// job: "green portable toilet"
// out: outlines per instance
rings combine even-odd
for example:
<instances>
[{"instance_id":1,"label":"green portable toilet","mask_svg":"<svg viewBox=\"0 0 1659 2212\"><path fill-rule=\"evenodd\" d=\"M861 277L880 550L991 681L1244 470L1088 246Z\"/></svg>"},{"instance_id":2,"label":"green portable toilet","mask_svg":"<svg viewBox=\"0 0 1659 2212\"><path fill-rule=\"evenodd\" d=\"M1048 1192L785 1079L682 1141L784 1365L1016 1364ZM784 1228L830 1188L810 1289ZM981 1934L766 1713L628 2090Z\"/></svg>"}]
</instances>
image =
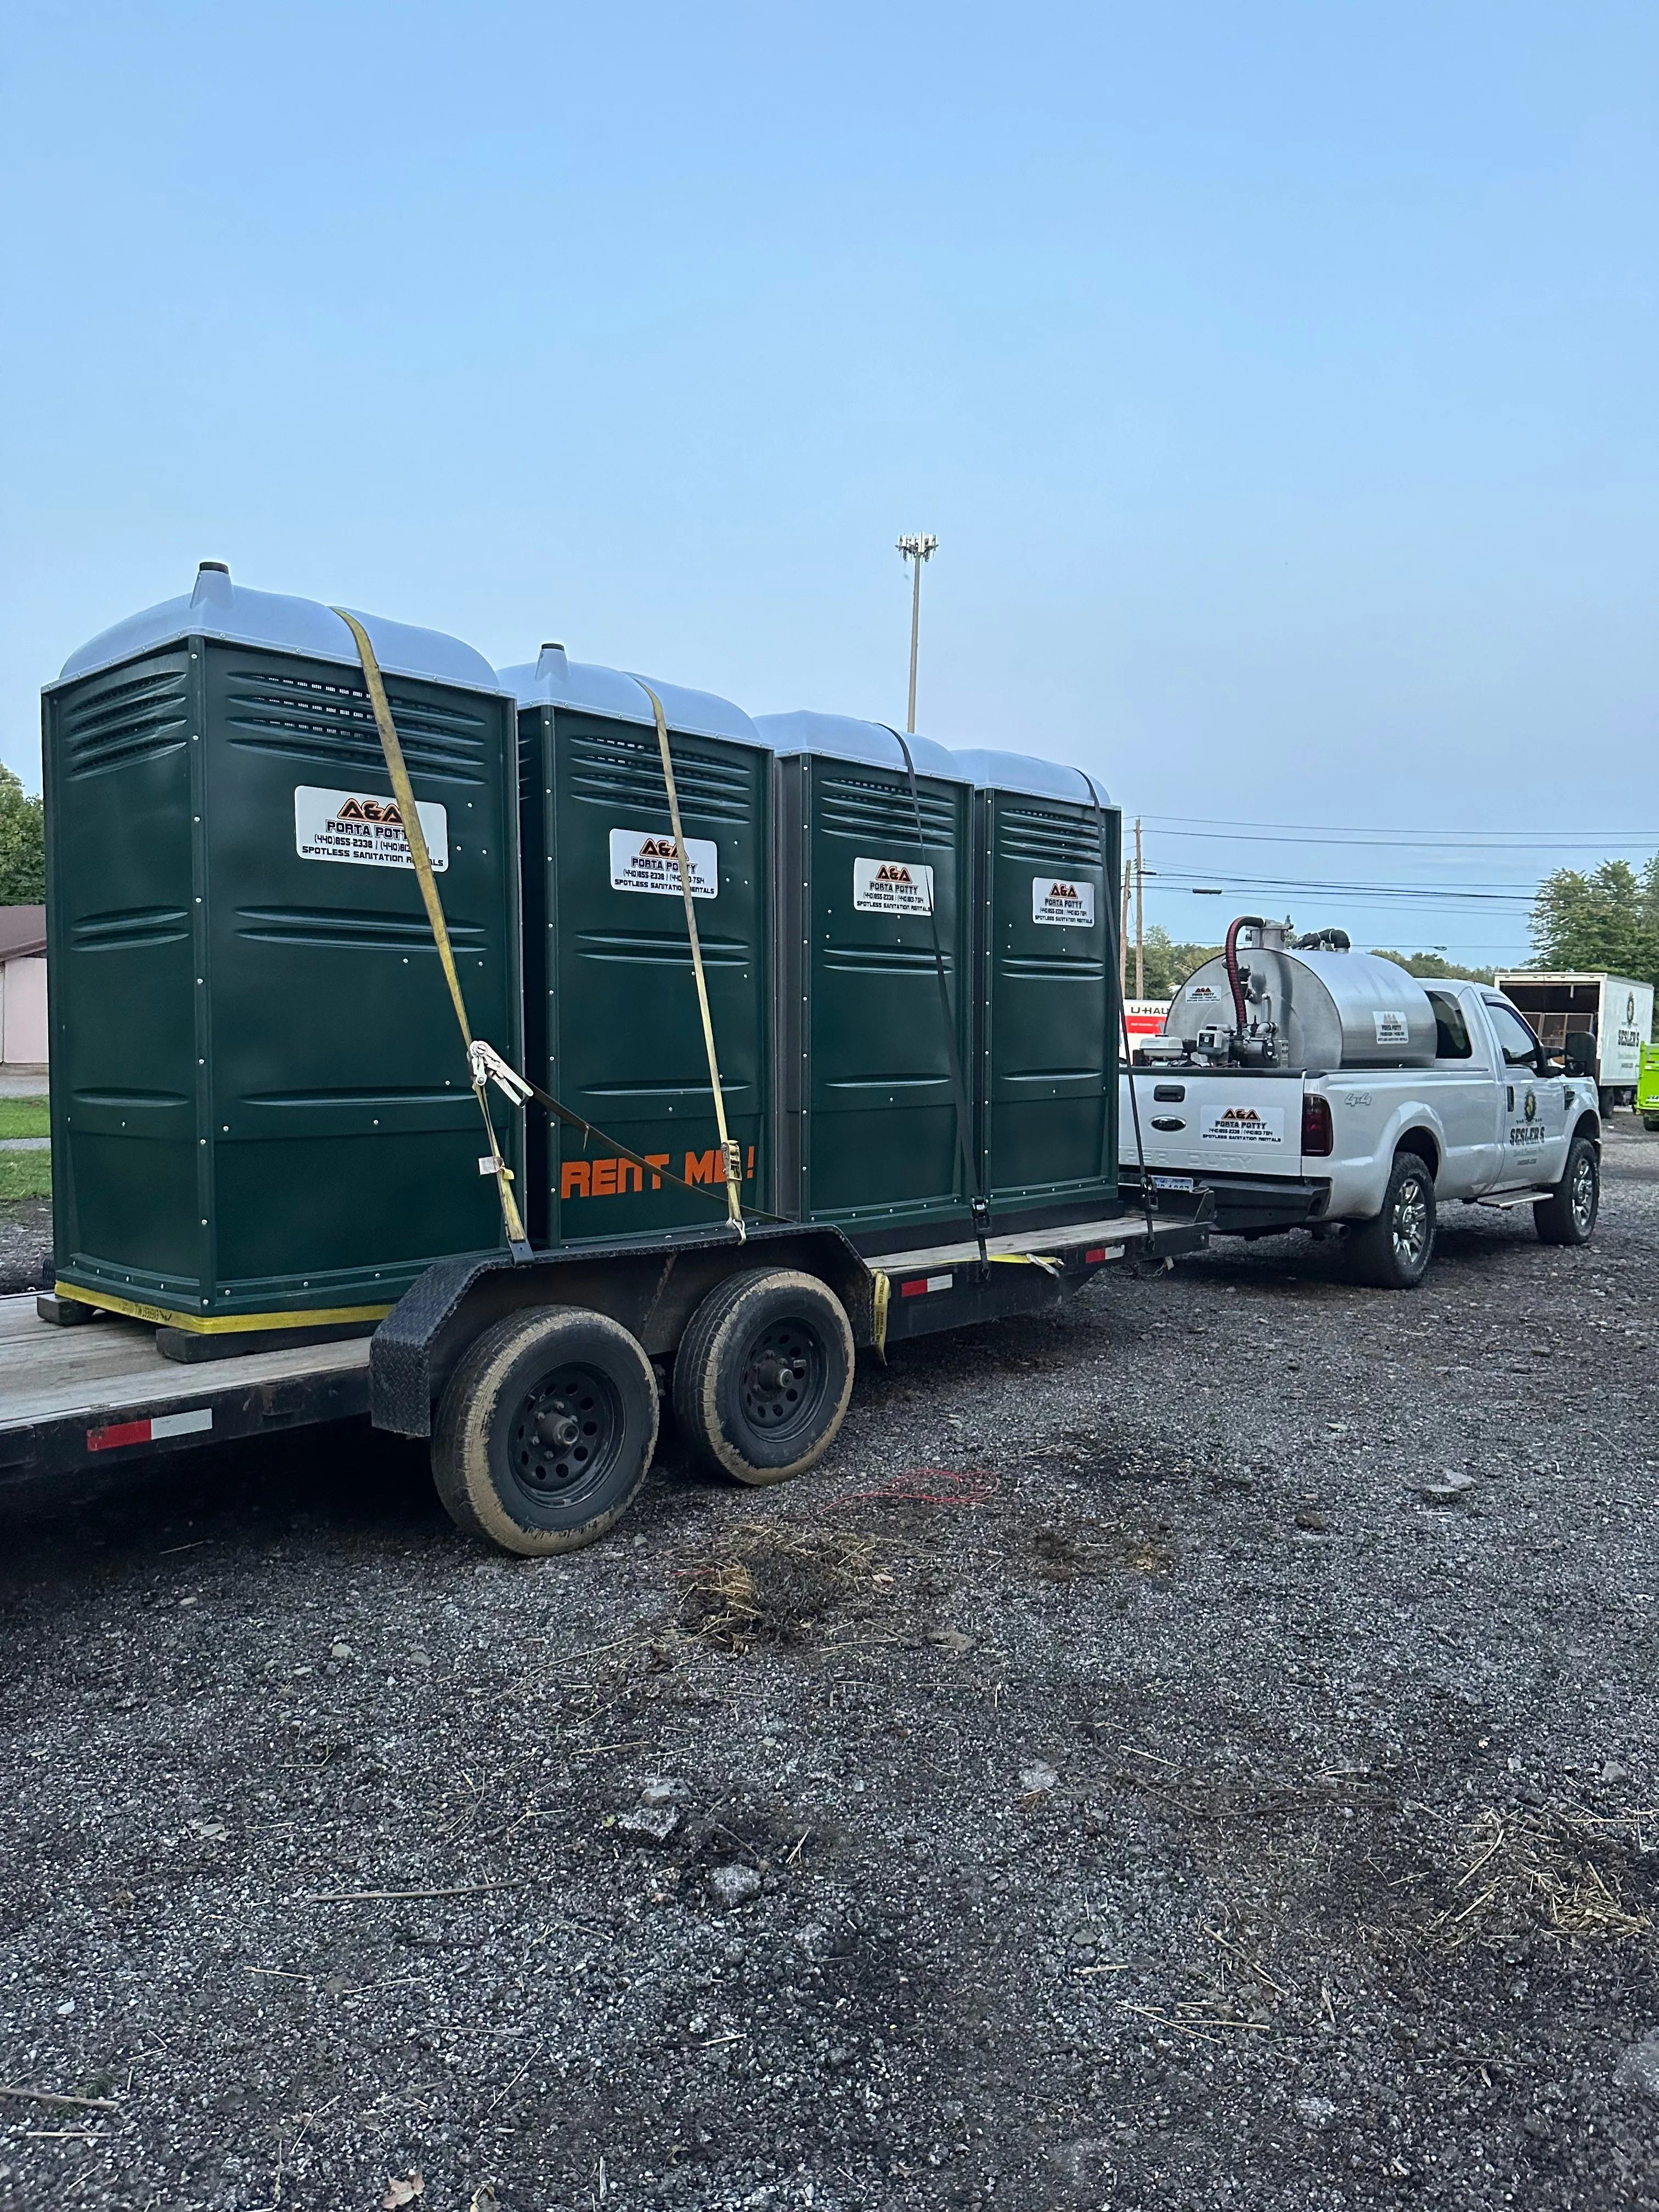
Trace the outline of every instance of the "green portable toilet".
<instances>
[{"instance_id":1,"label":"green portable toilet","mask_svg":"<svg viewBox=\"0 0 1659 2212\"><path fill-rule=\"evenodd\" d=\"M773 757L741 708L716 696L569 659L562 646L544 645L536 663L501 669L499 680L519 702L527 1073L602 1134L589 1138L531 1108L527 1187L532 1241L556 1244L715 1224L726 1217L724 1172L659 740L646 682L662 702L688 858L729 1133L742 1149L744 1203L773 1210L771 1083ZM692 1188L682 1188L651 1172L658 1165ZM629 1163L606 1136L648 1164Z\"/></svg>"},{"instance_id":2,"label":"green portable toilet","mask_svg":"<svg viewBox=\"0 0 1659 2212\"><path fill-rule=\"evenodd\" d=\"M486 1143L460 1037L401 828L351 630L324 605L238 587L217 564L204 564L192 592L122 622L73 655L44 697L56 1251L59 1291L202 1335L373 1321L439 1255L495 1246L501 1235L495 1183L477 1170ZM380 665L445 903L473 1030L510 1057L520 1048L513 709L483 658L449 636L362 616Z\"/></svg>"},{"instance_id":3,"label":"green portable toilet","mask_svg":"<svg viewBox=\"0 0 1659 2212\"><path fill-rule=\"evenodd\" d=\"M998 750L956 750L957 766L973 782L978 884L975 956L978 1135L986 1191L995 1223L1004 1231L1057 1218L1074 1206L1084 1212L1115 1199L1118 1076L1118 979L1114 950L1121 816L1087 772Z\"/></svg>"},{"instance_id":4,"label":"green portable toilet","mask_svg":"<svg viewBox=\"0 0 1659 2212\"><path fill-rule=\"evenodd\" d=\"M756 726L779 757L779 945L780 1212L838 1224L866 1251L922 1242L966 1220L973 1194L963 1158L951 1053L969 1081L971 1020L971 789L948 751L929 740L844 716L800 712L757 718ZM950 1017L940 1002L934 929L945 965ZM904 759L907 744L916 771L915 799Z\"/></svg>"}]
</instances>

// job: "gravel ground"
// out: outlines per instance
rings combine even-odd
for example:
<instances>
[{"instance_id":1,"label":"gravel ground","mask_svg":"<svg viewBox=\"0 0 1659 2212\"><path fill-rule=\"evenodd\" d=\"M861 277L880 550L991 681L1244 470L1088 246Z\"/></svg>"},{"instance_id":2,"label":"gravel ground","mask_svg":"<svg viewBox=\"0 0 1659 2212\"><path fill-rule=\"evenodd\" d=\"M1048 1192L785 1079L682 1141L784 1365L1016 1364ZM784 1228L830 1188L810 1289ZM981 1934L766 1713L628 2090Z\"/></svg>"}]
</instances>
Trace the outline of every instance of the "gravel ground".
<instances>
[{"instance_id":1,"label":"gravel ground","mask_svg":"<svg viewBox=\"0 0 1659 2212\"><path fill-rule=\"evenodd\" d=\"M1659 2207L1659 1848L1652 1267L1659 1218L1659 1140L1610 1139L1602 1231L1586 1252L1540 1248L1525 1213L1453 1212L1429 1286L1410 1297L1357 1290L1306 1242L1226 1245L1164 1277L1106 1279L1060 1317L911 1347L861 1372L844 1440L826 1469L785 1493L746 1495L659 1469L623 1533L573 1560L527 1566L479 1553L440 1518L418 1455L362 1433L204 1455L100 1499L10 1509L0 1686L0 2081L85 2102L0 2101L0 2206L548 2212L549 2208L1273 2207Z\"/></svg>"},{"instance_id":2,"label":"gravel ground","mask_svg":"<svg viewBox=\"0 0 1659 2212\"><path fill-rule=\"evenodd\" d=\"M52 1200L47 1198L0 1203L0 1295L49 1286L52 1277Z\"/></svg>"}]
</instances>

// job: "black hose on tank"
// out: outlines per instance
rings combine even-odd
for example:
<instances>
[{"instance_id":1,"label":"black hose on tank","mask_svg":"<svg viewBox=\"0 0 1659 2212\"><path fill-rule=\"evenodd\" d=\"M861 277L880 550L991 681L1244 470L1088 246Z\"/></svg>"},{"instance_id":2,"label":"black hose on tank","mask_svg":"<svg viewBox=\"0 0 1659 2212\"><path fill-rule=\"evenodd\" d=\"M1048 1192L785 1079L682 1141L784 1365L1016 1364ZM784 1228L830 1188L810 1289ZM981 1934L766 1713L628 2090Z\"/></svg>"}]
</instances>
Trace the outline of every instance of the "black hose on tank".
<instances>
[{"instance_id":1,"label":"black hose on tank","mask_svg":"<svg viewBox=\"0 0 1659 2212\"><path fill-rule=\"evenodd\" d=\"M1242 1036L1248 1027L1245 1002L1237 958L1237 941L1239 931L1248 926L1262 931L1267 926L1261 917L1241 916L1234 919L1227 929L1224 947L1224 960L1235 1012L1236 1033Z\"/></svg>"}]
</instances>

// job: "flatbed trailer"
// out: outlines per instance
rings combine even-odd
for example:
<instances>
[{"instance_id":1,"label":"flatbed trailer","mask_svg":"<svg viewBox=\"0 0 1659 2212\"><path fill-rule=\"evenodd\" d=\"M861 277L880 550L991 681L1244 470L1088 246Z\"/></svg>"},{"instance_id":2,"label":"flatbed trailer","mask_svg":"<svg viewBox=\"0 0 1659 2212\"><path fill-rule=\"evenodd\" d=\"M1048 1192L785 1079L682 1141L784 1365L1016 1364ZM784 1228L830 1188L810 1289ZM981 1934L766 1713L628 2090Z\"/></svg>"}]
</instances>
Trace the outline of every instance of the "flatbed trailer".
<instances>
[{"instance_id":1,"label":"flatbed trailer","mask_svg":"<svg viewBox=\"0 0 1659 2212\"><path fill-rule=\"evenodd\" d=\"M573 1549L605 1532L632 1501L657 1443L659 1395L671 1390L680 1428L699 1455L739 1481L763 1485L805 1471L830 1448L850 1393L854 1351L1061 1306L1105 1267L1131 1256L1163 1262L1206 1243L1207 1217L1164 1218L1095 1208L1089 1216L988 1236L983 1261L976 1237L865 1255L837 1230L788 1224L753 1225L740 1243L726 1226L538 1253L526 1263L500 1251L448 1258L429 1267L370 1336L283 1345L185 1364L163 1355L151 1324L104 1312L77 1326L49 1296L0 1298L0 1490L265 1435L365 1416L384 1431L432 1439L434 1480L459 1526L520 1555Z\"/></svg>"}]
</instances>

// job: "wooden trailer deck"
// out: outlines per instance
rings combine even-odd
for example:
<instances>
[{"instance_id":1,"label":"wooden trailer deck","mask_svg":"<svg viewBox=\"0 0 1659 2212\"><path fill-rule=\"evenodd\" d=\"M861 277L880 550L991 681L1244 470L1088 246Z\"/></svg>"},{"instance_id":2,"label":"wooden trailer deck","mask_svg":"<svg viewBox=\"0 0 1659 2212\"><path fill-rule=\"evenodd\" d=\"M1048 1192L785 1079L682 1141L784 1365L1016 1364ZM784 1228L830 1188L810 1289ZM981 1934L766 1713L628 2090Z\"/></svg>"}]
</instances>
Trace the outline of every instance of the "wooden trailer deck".
<instances>
[{"instance_id":1,"label":"wooden trailer deck","mask_svg":"<svg viewBox=\"0 0 1659 2212\"><path fill-rule=\"evenodd\" d=\"M191 1366L162 1358L149 1324L112 1316L77 1327L63 1328L40 1320L32 1294L0 1298L0 1484L128 1455L146 1457L171 1446L216 1442L366 1413L368 1401L368 1339L282 1347Z\"/></svg>"}]
</instances>

